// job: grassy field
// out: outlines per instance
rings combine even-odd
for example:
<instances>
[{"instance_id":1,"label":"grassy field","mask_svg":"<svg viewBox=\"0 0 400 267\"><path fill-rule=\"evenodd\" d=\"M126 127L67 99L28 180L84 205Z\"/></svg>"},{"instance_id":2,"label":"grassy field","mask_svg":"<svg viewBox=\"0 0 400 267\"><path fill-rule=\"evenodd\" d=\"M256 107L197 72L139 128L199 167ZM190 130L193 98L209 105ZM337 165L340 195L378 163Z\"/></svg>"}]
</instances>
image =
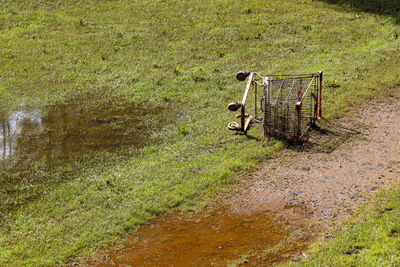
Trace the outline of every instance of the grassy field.
<instances>
[{"instance_id":1,"label":"grassy field","mask_svg":"<svg viewBox=\"0 0 400 267\"><path fill-rule=\"evenodd\" d=\"M280 141L261 141L261 129L252 129L250 139L227 131L226 125L234 117L226 110L227 103L240 100L244 85L234 80L237 71L246 69L263 73L289 73L324 71L324 115L327 119L345 115L348 108L368 99L390 95L392 88L400 84L400 29L398 11L382 9L384 1L370 1L360 6L361 1L253 0L244 2L223 0L171 1L21 1L0 1L0 113L5 117L17 110L75 104L94 110L110 105L120 106L137 104L158 107L169 119L162 117L156 139L142 148L126 148L122 151L95 151L50 168L48 160L39 158L27 163L23 172L2 168L0 181L12 185L0 188L0 205L9 207L0 211L0 265L50 265L66 262L104 243L117 239L149 219L173 207L192 208L238 178L238 173L251 167L285 146ZM400 8L395 0L386 2L392 8ZM14 184L10 179L21 181Z\"/></svg>"}]
</instances>

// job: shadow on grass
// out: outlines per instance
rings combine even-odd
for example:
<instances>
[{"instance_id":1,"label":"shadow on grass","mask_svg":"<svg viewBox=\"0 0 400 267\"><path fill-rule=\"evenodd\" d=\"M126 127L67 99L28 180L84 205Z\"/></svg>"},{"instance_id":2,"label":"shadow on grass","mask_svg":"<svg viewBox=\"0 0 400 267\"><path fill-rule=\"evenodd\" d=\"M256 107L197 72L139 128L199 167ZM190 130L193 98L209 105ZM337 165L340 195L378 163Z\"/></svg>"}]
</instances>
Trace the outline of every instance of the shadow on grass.
<instances>
[{"instance_id":1,"label":"shadow on grass","mask_svg":"<svg viewBox=\"0 0 400 267\"><path fill-rule=\"evenodd\" d=\"M248 139L251 140L261 141L263 139L258 137L257 136L251 135L250 135L247 133L243 135Z\"/></svg>"},{"instance_id":2,"label":"shadow on grass","mask_svg":"<svg viewBox=\"0 0 400 267\"><path fill-rule=\"evenodd\" d=\"M373 13L381 15L385 15L393 17L395 22L400 25L400 0L319 0L331 4L340 5L365 12Z\"/></svg>"}]
</instances>

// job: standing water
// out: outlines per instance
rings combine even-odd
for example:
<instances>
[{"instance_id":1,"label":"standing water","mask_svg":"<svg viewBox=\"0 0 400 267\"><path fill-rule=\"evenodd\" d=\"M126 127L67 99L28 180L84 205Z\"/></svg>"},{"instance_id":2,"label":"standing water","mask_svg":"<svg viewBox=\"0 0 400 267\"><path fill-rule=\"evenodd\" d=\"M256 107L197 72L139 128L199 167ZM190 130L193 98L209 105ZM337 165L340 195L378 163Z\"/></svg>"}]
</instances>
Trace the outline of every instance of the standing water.
<instances>
[{"instance_id":1,"label":"standing water","mask_svg":"<svg viewBox=\"0 0 400 267\"><path fill-rule=\"evenodd\" d=\"M9 159L16 161L35 160L43 158L49 161L68 160L87 152L94 151L114 151L128 146L138 148L143 147L151 141L152 135L160 125L160 115L164 109L146 104L115 105L111 103L93 107L78 104L60 105L28 111L16 111L7 118L0 118L1 143L0 154L2 160Z\"/></svg>"},{"instance_id":2,"label":"standing water","mask_svg":"<svg viewBox=\"0 0 400 267\"><path fill-rule=\"evenodd\" d=\"M3 216L38 197L45 190L38 190L38 187L46 188L52 184L66 181L79 175L79 171L90 167L86 161L96 157L91 164L102 164L101 160L106 161L106 152L121 153L125 151L134 151L158 140L161 127L172 120L164 112L165 108L144 102L140 103L129 103L118 101L112 101L101 103L90 103L83 101L73 103L50 106L36 109L16 111L7 116L0 116L0 186L0 224Z\"/></svg>"},{"instance_id":3,"label":"standing water","mask_svg":"<svg viewBox=\"0 0 400 267\"><path fill-rule=\"evenodd\" d=\"M219 207L212 211L189 216L176 213L161 216L140 228L138 232L129 235L122 247L116 250L110 249L101 252L84 263L90 266L222 266L246 264L262 266L285 262L297 258L305 257L303 253L317 236L318 232L309 225L311 215L300 207L290 207L292 216L285 216L281 213L263 211L237 212L228 207Z\"/></svg>"},{"instance_id":4,"label":"standing water","mask_svg":"<svg viewBox=\"0 0 400 267\"><path fill-rule=\"evenodd\" d=\"M0 151L1 159L4 160L8 158L12 157L17 147L17 137L24 131L28 128L35 128L42 129L42 118L32 113L21 111L16 111L10 115L7 119L0 119L0 130L1 134L0 138L1 144Z\"/></svg>"}]
</instances>

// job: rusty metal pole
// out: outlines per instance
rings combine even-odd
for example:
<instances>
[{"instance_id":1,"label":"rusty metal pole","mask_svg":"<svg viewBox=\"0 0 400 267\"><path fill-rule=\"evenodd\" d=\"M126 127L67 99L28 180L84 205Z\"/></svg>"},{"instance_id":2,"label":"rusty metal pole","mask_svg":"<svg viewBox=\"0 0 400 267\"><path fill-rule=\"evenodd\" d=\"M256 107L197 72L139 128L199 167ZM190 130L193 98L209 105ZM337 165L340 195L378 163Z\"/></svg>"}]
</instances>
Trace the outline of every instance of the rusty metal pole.
<instances>
[{"instance_id":1,"label":"rusty metal pole","mask_svg":"<svg viewBox=\"0 0 400 267\"><path fill-rule=\"evenodd\" d=\"M323 71L319 71L319 83L320 81L319 88L319 94L318 111L318 119L321 119L322 117L322 83L323 75Z\"/></svg>"},{"instance_id":2,"label":"rusty metal pole","mask_svg":"<svg viewBox=\"0 0 400 267\"><path fill-rule=\"evenodd\" d=\"M295 109L297 113L297 127L296 132L294 138L295 141L299 141L302 133L301 132L301 118L302 102L300 96L295 106Z\"/></svg>"},{"instance_id":3,"label":"rusty metal pole","mask_svg":"<svg viewBox=\"0 0 400 267\"><path fill-rule=\"evenodd\" d=\"M268 76L267 76L263 78L263 87L264 91L263 95L264 99L264 120L263 124L264 132L264 139L270 132L269 125L268 125L270 122L269 114L270 115L269 107L270 107L269 103L270 99L269 97L270 83Z\"/></svg>"}]
</instances>

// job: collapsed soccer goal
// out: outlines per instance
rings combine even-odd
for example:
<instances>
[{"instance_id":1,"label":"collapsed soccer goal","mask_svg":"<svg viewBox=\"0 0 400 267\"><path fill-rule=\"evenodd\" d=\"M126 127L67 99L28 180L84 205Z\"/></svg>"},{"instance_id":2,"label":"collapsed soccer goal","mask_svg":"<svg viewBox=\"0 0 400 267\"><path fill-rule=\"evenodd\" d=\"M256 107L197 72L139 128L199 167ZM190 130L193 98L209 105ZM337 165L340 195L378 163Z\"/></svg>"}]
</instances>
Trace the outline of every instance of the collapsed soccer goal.
<instances>
[{"instance_id":1,"label":"collapsed soccer goal","mask_svg":"<svg viewBox=\"0 0 400 267\"><path fill-rule=\"evenodd\" d=\"M230 103L227 108L232 111L242 111L235 116L240 119L240 124L236 122L232 122L228 125L228 129L246 133L253 124L262 122L264 130L264 136L285 138L297 141L301 139L307 131L322 115L322 109L321 105L322 95L322 85L323 71L317 73L293 75L268 75L264 76L254 72L239 72L235 77L240 81L244 81L248 79L243 98L241 102L237 103ZM249 109L246 103L248 96L252 90L254 94L254 101ZM247 114L246 110L254 110L253 114ZM262 94L258 95L261 88Z\"/></svg>"}]
</instances>

